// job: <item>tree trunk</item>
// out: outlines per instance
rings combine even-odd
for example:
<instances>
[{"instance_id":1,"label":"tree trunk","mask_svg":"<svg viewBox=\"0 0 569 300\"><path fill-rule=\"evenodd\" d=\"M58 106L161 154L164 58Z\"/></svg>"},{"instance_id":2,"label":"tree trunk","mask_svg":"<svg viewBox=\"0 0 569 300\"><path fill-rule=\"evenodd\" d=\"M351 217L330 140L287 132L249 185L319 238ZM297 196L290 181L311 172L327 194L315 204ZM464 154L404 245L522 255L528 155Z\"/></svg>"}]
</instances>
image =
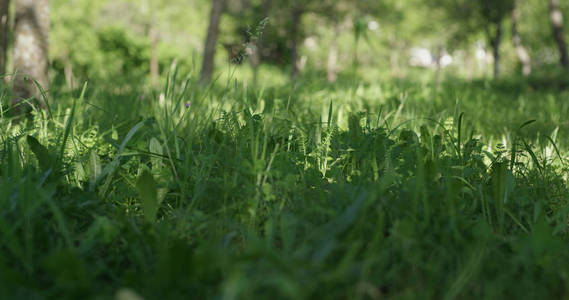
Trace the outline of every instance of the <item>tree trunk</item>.
<instances>
[{"instance_id":1,"label":"tree trunk","mask_svg":"<svg viewBox=\"0 0 569 300\"><path fill-rule=\"evenodd\" d=\"M259 49L258 45L256 41L251 41L247 46L245 50L247 55L249 56L249 59L252 70L253 76L253 84L257 86L258 78L258 70L260 63L260 56Z\"/></svg>"},{"instance_id":2,"label":"tree trunk","mask_svg":"<svg viewBox=\"0 0 569 300\"><path fill-rule=\"evenodd\" d=\"M159 34L156 28L155 20L153 17L148 32L151 45L150 62L149 60L150 66L150 72L151 82L153 87L159 87L159 71L158 50Z\"/></svg>"},{"instance_id":3,"label":"tree trunk","mask_svg":"<svg viewBox=\"0 0 569 300\"><path fill-rule=\"evenodd\" d=\"M560 61L561 65L565 67L569 67L569 58L567 50L567 45L565 41L563 30L563 16L561 11L559 7L559 0L549 0L550 18L553 30L554 37L557 44L560 55Z\"/></svg>"},{"instance_id":4,"label":"tree trunk","mask_svg":"<svg viewBox=\"0 0 569 300\"><path fill-rule=\"evenodd\" d=\"M15 7L16 12L14 30L14 71L17 75L14 79L14 102L16 103L32 97L36 97L44 108L45 106L42 97L39 96L39 92L33 80L37 81L44 90L48 90L49 81L48 74L49 63L48 58L50 17L49 16L49 0L15 0Z\"/></svg>"},{"instance_id":5,"label":"tree trunk","mask_svg":"<svg viewBox=\"0 0 569 300\"><path fill-rule=\"evenodd\" d=\"M6 72L6 68L8 45L8 37L10 32L9 27L9 14L10 0L0 0L0 76L3 76Z\"/></svg>"},{"instance_id":6,"label":"tree trunk","mask_svg":"<svg viewBox=\"0 0 569 300\"><path fill-rule=\"evenodd\" d=\"M435 51L436 51L435 58L435 69L436 67L435 74L435 80L436 90L439 91L442 81L442 66L443 48L442 46L438 46Z\"/></svg>"},{"instance_id":7,"label":"tree trunk","mask_svg":"<svg viewBox=\"0 0 569 300\"><path fill-rule=\"evenodd\" d=\"M300 29L302 16L304 12L300 4L298 4L292 11L291 29L290 33L291 43L290 47L291 49L291 55L292 69L290 77L291 77L291 82L295 80L300 71L299 65L299 60L298 47L300 36Z\"/></svg>"},{"instance_id":8,"label":"tree trunk","mask_svg":"<svg viewBox=\"0 0 569 300\"><path fill-rule=\"evenodd\" d=\"M259 69L262 59L262 54L263 42L261 39L261 35L257 36L256 34L252 36L251 35L251 39L247 45L245 50L247 55L249 56L249 60L253 75L252 82L253 80L253 85L257 85L258 81L258 77ZM262 13L265 19L261 22L268 20L271 10L272 6L272 0L264 0L262 4ZM254 30L257 31L257 29Z\"/></svg>"},{"instance_id":9,"label":"tree trunk","mask_svg":"<svg viewBox=\"0 0 569 300\"><path fill-rule=\"evenodd\" d=\"M500 48L503 31L503 25L501 20L495 22L496 29L494 37L493 37L491 42L493 50L494 66L494 77L497 78L500 74L500 58L501 60L500 52Z\"/></svg>"},{"instance_id":10,"label":"tree trunk","mask_svg":"<svg viewBox=\"0 0 569 300\"><path fill-rule=\"evenodd\" d=\"M397 36L393 34L392 34L389 39L389 44L391 49L389 58L390 62L391 75L398 78L401 77L403 73L400 66L400 52L402 51L400 45L401 43L397 40Z\"/></svg>"},{"instance_id":11,"label":"tree trunk","mask_svg":"<svg viewBox=\"0 0 569 300\"><path fill-rule=\"evenodd\" d=\"M211 81L213 73L214 67L214 63L215 53L218 36L220 20L224 9L225 4L225 0L212 0L212 8L211 8L209 24L204 48L202 67L200 75L200 84L207 84Z\"/></svg>"},{"instance_id":12,"label":"tree trunk","mask_svg":"<svg viewBox=\"0 0 569 300\"><path fill-rule=\"evenodd\" d=\"M471 82L473 77L474 77L474 70L475 66L474 66L472 54L470 50L467 50L466 53L465 62L466 68L466 77L469 82Z\"/></svg>"},{"instance_id":13,"label":"tree trunk","mask_svg":"<svg viewBox=\"0 0 569 300\"><path fill-rule=\"evenodd\" d=\"M264 0L263 5L263 11L264 17L269 17L270 12L272 7L272 0Z\"/></svg>"},{"instance_id":14,"label":"tree trunk","mask_svg":"<svg viewBox=\"0 0 569 300\"><path fill-rule=\"evenodd\" d=\"M337 78L337 71L338 49L338 37L340 33L340 29L338 24L336 24L329 50L327 64L327 78L328 82L332 83L336 82Z\"/></svg>"},{"instance_id":15,"label":"tree trunk","mask_svg":"<svg viewBox=\"0 0 569 300\"><path fill-rule=\"evenodd\" d=\"M528 52L522 44L518 29L519 19L519 11L517 7L518 6L514 6L512 13L512 32L513 44L518 58L522 66L522 72L524 76L528 76L531 72L531 58Z\"/></svg>"},{"instance_id":16,"label":"tree trunk","mask_svg":"<svg viewBox=\"0 0 569 300\"><path fill-rule=\"evenodd\" d=\"M69 55L68 53L65 57L64 62L64 74L67 88L70 90L72 90L73 86L73 69Z\"/></svg>"}]
</instances>

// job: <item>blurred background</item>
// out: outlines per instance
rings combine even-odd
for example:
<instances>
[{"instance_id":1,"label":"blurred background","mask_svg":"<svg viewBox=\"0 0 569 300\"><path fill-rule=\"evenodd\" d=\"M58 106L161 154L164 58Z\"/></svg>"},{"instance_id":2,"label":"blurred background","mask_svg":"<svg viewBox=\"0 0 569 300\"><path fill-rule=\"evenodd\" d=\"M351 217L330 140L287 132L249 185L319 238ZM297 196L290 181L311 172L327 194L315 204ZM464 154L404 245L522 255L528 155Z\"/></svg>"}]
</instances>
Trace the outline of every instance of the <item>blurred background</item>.
<instances>
[{"instance_id":1,"label":"blurred background","mask_svg":"<svg viewBox=\"0 0 569 300\"><path fill-rule=\"evenodd\" d=\"M73 88L85 81L139 82L157 84L174 65L182 73L200 73L202 82L230 77L247 83L284 84L301 76L309 76L317 80L333 82L343 78L373 81L389 78L428 78L432 80L443 80L448 77L466 79L523 76L548 76L560 73L568 65L566 41L569 34L562 17L569 15L569 1L543 0L319 0L52 0L51 5L50 52L51 82Z\"/></svg>"}]
</instances>

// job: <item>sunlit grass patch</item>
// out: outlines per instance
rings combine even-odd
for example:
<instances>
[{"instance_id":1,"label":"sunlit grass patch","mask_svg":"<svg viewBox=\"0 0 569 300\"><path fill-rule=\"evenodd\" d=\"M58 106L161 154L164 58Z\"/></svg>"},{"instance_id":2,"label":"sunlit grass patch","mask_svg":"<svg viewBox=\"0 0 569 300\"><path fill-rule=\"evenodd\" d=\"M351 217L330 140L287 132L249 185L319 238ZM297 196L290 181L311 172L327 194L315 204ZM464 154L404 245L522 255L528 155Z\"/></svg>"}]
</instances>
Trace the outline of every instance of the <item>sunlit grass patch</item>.
<instances>
[{"instance_id":1,"label":"sunlit grass patch","mask_svg":"<svg viewBox=\"0 0 569 300\"><path fill-rule=\"evenodd\" d=\"M170 76L161 90L151 91L134 85L123 91L88 85L85 92L55 93L50 115L42 111L18 124L7 116L1 119L0 185L0 298L61 297L111 298L125 287L146 299L195 297L284 298L327 298L406 297L410 298L473 297L557 297L567 294L563 273L569 264L566 248L568 203L566 126L556 121L566 109L563 91L523 94L494 85L447 82L439 89L424 82L339 83L335 86L306 80L295 86L227 84L220 82L203 89L194 79Z\"/></svg>"}]
</instances>

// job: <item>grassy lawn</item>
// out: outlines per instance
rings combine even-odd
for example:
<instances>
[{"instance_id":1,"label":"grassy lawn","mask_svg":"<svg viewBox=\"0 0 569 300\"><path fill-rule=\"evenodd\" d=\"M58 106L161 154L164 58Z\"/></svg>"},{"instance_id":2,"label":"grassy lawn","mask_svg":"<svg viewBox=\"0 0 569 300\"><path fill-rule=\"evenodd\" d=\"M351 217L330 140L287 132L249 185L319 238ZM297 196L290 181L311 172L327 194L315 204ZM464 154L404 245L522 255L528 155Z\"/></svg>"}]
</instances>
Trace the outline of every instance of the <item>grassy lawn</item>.
<instances>
[{"instance_id":1,"label":"grassy lawn","mask_svg":"<svg viewBox=\"0 0 569 300\"><path fill-rule=\"evenodd\" d=\"M317 74L300 79L296 85L276 84L249 86L224 78L207 88L196 85L197 79L171 75L156 92L135 84L92 83L71 92L59 87L51 90L50 111L36 111L31 118L15 123L4 110L0 122L0 299L121 299L264 299L480 299L568 298L569 294L569 254L567 250L569 199L567 181L569 92L564 85L547 85L537 79L469 82L449 78L438 86L425 79L356 81L346 78L331 86Z\"/></svg>"}]
</instances>

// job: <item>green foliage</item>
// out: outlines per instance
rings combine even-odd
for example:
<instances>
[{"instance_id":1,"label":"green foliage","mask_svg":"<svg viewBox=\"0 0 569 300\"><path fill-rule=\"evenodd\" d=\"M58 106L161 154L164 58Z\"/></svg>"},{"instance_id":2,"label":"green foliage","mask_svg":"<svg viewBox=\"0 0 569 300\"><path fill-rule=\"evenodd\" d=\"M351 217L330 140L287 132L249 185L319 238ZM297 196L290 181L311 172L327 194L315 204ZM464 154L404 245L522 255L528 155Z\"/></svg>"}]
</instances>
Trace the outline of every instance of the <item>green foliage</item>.
<instances>
[{"instance_id":1,"label":"green foliage","mask_svg":"<svg viewBox=\"0 0 569 300\"><path fill-rule=\"evenodd\" d=\"M31 151L33 152L38 160L39 165L42 171L48 171L48 169L52 166L53 160L47 148L40 144L39 141L32 136L28 135L27 138L27 142L29 146Z\"/></svg>"},{"instance_id":2,"label":"green foliage","mask_svg":"<svg viewBox=\"0 0 569 300\"><path fill-rule=\"evenodd\" d=\"M393 78L387 68L404 64L391 56L418 44L428 47L463 47L451 40L459 37L464 44L479 39L490 21L507 20L511 1L341 1L272 1L267 25L265 1L230 1L222 26L222 40L245 47L258 44L265 61L279 66L290 61L291 14L302 10L297 42L309 36L318 42L315 50L305 49L301 54L309 57L309 67L292 86L280 68L262 64L257 85L248 84L248 66L232 66L208 87L197 85L196 66L205 29L208 0L116 1L53 1L52 56L55 81L49 91L50 111L34 110L32 115L17 122L3 106L0 115L0 299L126 299L139 297L145 299L229 299L506 298L567 298L569 189L567 180L569 92L567 70L543 66L528 78L481 79L463 80L452 75L464 72L458 64L437 82L432 72L409 68L405 77ZM535 33L544 32L542 1L526 0L519 3L523 16L521 34L529 37L533 54L547 51L551 45ZM358 72L341 71L335 84L326 82L322 73L330 39L337 38L340 56L349 61L355 52L360 65ZM148 34L151 25L160 33L158 62L162 73L161 88L147 86L151 43ZM58 80L70 67L76 80L90 79L90 85L63 87ZM9 103L9 93L1 92L2 102ZM369 29L372 21L378 21L378 30ZM546 64L547 55L538 64Z\"/></svg>"},{"instance_id":3,"label":"green foliage","mask_svg":"<svg viewBox=\"0 0 569 300\"><path fill-rule=\"evenodd\" d=\"M228 3L221 27L216 65L223 69L230 63L241 62L248 57L247 48L257 49L259 61L285 70L292 64L292 51L295 38L300 50L300 56L306 59L306 72L322 72L326 67L332 40L338 40L338 71L348 74L354 61L359 62L359 72L351 75L371 73L375 69L390 70L398 77L414 71L408 65L410 47L424 47L430 49L434 57L446 49L453 58L453 63L447 72L468 77L485 75L484 60L476 61L474 45L478 45L488 51L496 34L496 23L504 23L502 52L504 71L517 72L517 57L511 42L510 17L514 1L477 0L473 1L444 0L428 1L409 0L367 1L326 0L312 1L259 0L249 1L235 0ZM126 74L138 81L147 81L151 51L150 28L157 32L157 52L160 72L165 74L174 61L186 74L198 68L207 26L210 0L137 0L101 1L75 0L70 1L53 1L50 52L56 80L61 81L72 75L76 84L85 80L104 81L111 77L121 78ZM552 37L546 0L519 0L520 20L519 29L522 42L530 54L535 71L558 63L556 46ZM569 14L568 5L561 3L562 13ZM295 13L301 13L301 19L293 25ZM371 23L376 24L373 31L367 28ZM267 17L269 23L259 26ZM357 42L365 35L365 43ZM291 30L298 24L298 32Z\"/></svg>"},{"instance_id":4,"label":"green foliage","mask_svg":"<svg viewBox=\"0 0 569 300\"><path fill-rule=\"evenodd\" d=\"M142 209L145 219L149 222L153 222L155 219L158 211L159 205L157 184L154 179L152 175L148 170L144 170L137 180L136 187L140 197L142 201Z\"/></svg>"},{"instance_id":5,"label":"green foliage","mask_svg":"<svg viewBox=\"0 0 569 300\"><path fill-rule=\"evenodd\" d=\"M147 1L146 6L136 1L108 1L72 0L74 1L52 1L52 19L50 35L50 53L56 81L64 81L65 72L71 72L76 81L107 81L111 77L120 78L128 74L130 80L144 81L149 71L150 49L150 39L148 35L149 25L154 18L160 39L164 35L175 35L175 39L185 35L185 45L174 41L167 41L176 47L163 45L162 40L159 41L159 62L161 70L169 66L176 58L190 54L201 41L195 41L193 35L201 36L201 30L204 23L198 12L194 16L183 11L188 5L187 1L175 0ZM189 71L190 59L184 59L178 64L184 71ZM202 10L204 6L202 1L196 0L188 4ZM190 24L190 33L185 29ZM176 25L177 29L171 29Z\"/></svg>"}]
</instances>

